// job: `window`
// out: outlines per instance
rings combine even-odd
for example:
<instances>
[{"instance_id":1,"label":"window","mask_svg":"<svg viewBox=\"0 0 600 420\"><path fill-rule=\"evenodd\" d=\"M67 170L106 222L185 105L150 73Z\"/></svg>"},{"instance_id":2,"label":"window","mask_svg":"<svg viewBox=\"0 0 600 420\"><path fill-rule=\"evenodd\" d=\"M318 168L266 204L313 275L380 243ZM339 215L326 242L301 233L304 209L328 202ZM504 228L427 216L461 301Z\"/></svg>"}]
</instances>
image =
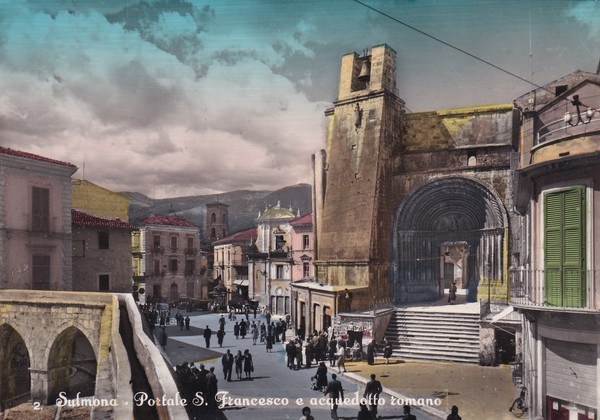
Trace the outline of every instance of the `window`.
<instances>
[{"instance_id":1,"label":"window","mask_svg":"<svg viewBox=\"0 0 600 420\"><path fill-rule=\"evenodd\" d=\"M32 187L32 230L47 232L49 231L49 189L46 188Z\"/></svg>"},{"instance_id":2,"label":"window","mask_svg":"<svg viewBox=\"0 0 600 420\"><path fill-rule=\"evenodd\" d=\"M161 244L161 240L160 235L154 235L153 238L153 248L154 252L161 253L162 253Z\"/></svg>"},{"instance_id":3,"label":"window","mask_svg":"<svg viewBox=\"0 0 600 420\"><path fill-rule=\"evenodd\" d=\"M192 249L194 248L194 238L192 237L188 237L187 240L187 248L191 250Z\"/></svg>"},{"instance_id":4,"label":"window","mask_svg":"<svg viewBox=\"0 0 600 420\"><path fill-rule=\"evenodd\" d=\"M109 249L109 232L104 231L100 231L99 233L98 231L98 237L99 249Z\"/></svg>"},{"instance_id":5,"label":"window","mask_svg":"<svg viewBox=\"0 0 600 420\"><path fill-rule=\"evenodd\" d=\"M195 261L193 260L186 260L185 264L185 274L188 276L190 276L194 274L195 270Z\"/></svg>"},{"instance_id":6,"label":"window","mask_svg":"<svg viewBox=\"0 0 600 420\"><path fill-rule=\"evenodd\" d=\"M284 278L283 274L284 270L284 266L282 265L277 265L276 268L276 279L282 279Z\"/></svg>"},{"instance_id":7,"label":"window","mask_svg":"<svg viewBox=\"0 0 600 420\"><path fill-rule=\"evenodd\" d=\"M286 242L283 235L276 235L275 238L275 243L276 251L282 251Z\"/></svg>"},{"instance_id":8,"label":"window","mask_svg":"<svg viewBox=\"0 0 600 420\"><path fill-rule=\"evenodd\" d=\"M584 307L586 298L585 292L586 288L585 257L586 253L585 232L585 187L580 186L566 190L544 194L544 243L545 259L544 263L545 275L545 295L546 303L553 306L572 307Z\"/></svg>"},{"instance_id":9,"label":"window","mask_svg":"<svg viewBox=\"0 0 600 420\"><path fill-rule=\"evenodd\" d=\"M309 235L303 235L303 249L309 249L310 245Z\"/></svg>"},{"instance_id":10,"label":"window","mask_svg":"<svg viewBox=\"0 0 600 420\"><path fill-rule=\"evenodd\" d=\"M46 255L32 255L32 289L37 290L50 290L50 256Z\"/></svg>"},{"instance_id":11,"label":"window","mask_svg":"<svg viewBox=\"0 0 600 420\"><path fill-rule=\"evenodd\" d=\"M310 263L306 262L304 262L303 265L303 278L308 278L310 275Z\"/></svg>"},{"instance_id":12,"label":"window","mask_svg":"<svg viewBox=\"0 0 600 420\"><path fill-rule=\"evenodd\" d=\"M153 262L153 266L154 270L153 271L155 275L160 275L160 260L154 260Z\"/></svg>"},{"instance_id":13,"label":"window","mask_svg":"<svg viewBox=\"0 0 600 420\"><path fill-rule=\"evenodd\" d=\"M102 292L106 292L109 291L109 275L105 274L101 275L99 275L98 280L99 278L99 283L98 290Z\"/></svg>"},{"instance_id":14,"label":"window","mask_svg":"<svg viewBox=\"0 0 600 420\"><path fill-rule=\"evenodd\" d=\"M171 273L177 273L178 269L178 260L176 259L173 259L169 260L169 265Z\"/></svg>"},{"instance_id":15,"label":"window","mask_svg":"<svg viewBox=\"0 0 600 420\"><path fill-rule=\"evenodd\" d=\"M177 236L173 236L170 238L171 244L171 249L172 251L176 251L178 248L178 240Z\"/></svg>"}]
</instances>

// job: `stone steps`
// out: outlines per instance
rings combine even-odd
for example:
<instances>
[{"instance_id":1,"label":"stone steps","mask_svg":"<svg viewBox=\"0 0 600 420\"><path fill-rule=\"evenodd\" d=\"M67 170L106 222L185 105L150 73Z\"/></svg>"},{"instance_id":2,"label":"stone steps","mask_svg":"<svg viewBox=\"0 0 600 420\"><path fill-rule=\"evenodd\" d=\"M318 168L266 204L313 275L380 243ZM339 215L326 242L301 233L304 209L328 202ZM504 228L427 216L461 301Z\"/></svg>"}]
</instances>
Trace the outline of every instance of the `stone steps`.
<instances>
[{"instance_id":1,"label":"stone steps","mask_svg":"<svg viewBox=\"0 0 600 420\"><path fill-rule=\"evenodd\" d=\"M479 314L473 313L463 313L439 310L430 312L419 309L412 310L404 308L396 310L386 330L385 336L392 345L393 349L393 357L409 360L420 360L469 363L479 363Z\"/></svg>"}]
</instances>

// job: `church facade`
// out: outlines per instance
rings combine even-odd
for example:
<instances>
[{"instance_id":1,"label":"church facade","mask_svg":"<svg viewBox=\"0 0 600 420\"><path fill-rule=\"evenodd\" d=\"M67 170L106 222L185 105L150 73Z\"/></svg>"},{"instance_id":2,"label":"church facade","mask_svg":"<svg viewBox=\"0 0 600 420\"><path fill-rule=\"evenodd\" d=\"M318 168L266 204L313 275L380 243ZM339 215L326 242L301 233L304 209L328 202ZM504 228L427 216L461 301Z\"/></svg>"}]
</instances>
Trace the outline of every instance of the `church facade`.
<instances>
[{"instance_id":1,"label":"church facade","mask_svg":"<svg viewBox=\"0 0 600 420\"><path fill-rule=\"evenodd\" d=\"M316 283L311 294L298 291L298 312L323 313L323 307L329 308L330 314L369 309L384 302L391 306L435 301L441 298L453 281L470 302L482 298L505 305L509 299L507 281L512 246L508 229L518 221L512 210L513 167L516 147L513 141L516 115L511 104L415 113L407 113L396 87L396 52L387 45L378 45L362 55L351 53L342 58L338 97L331 108L326 111L327 133L325 148L313 157L314 179L314 227L316 234ZM309 331L323 327L323 320L313 316Z\"/></svg>"}]
</instances>

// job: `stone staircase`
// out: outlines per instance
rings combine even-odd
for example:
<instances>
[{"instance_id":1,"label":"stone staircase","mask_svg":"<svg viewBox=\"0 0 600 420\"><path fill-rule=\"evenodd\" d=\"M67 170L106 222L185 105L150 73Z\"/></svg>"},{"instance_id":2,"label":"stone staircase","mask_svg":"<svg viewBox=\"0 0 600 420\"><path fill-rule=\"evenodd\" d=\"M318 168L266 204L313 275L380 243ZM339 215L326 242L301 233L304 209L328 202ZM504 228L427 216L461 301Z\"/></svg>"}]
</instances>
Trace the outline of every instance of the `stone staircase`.
<instances>
[{"instance_id":1,"label":"stone staircase","mask_svg":"<svg viewBox=\"0 0 600 420\"><path fill-rule=\"evenodd\" d=\"M420 360L448 362L479 363L479 339L480 319L477 306L464 305L464 311L454 306L440 307L396 308L384 335L393 346L393 357L403 360Z\"/></svg>"}]
</instances>

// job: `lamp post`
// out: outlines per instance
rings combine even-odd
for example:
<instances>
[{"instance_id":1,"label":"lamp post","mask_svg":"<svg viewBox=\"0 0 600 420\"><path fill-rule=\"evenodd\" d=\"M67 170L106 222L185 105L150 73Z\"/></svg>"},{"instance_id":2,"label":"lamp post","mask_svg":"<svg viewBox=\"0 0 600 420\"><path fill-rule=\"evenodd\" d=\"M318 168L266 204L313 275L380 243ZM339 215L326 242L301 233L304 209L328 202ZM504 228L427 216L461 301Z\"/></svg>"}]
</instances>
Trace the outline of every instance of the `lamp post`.
<instances>
[{"instance_id":1,"label":"lamp post","mask_svg":"<svg viewBox=\"0 0 600 420\"><path fill-rule=\"evenodd\" d=\"M580 108L583 105L579 99L579 95L573 95L573 98L571 102L576 108L576 119L572 116L570 112L565 112L564 118L565 124L569 124L571 126L576 126L580 124L587 124L591 122L592 118L596 111L596 110L589 107L583 115L585 116L582 119L582 114Z\"/></svg>"}]
</instances>

